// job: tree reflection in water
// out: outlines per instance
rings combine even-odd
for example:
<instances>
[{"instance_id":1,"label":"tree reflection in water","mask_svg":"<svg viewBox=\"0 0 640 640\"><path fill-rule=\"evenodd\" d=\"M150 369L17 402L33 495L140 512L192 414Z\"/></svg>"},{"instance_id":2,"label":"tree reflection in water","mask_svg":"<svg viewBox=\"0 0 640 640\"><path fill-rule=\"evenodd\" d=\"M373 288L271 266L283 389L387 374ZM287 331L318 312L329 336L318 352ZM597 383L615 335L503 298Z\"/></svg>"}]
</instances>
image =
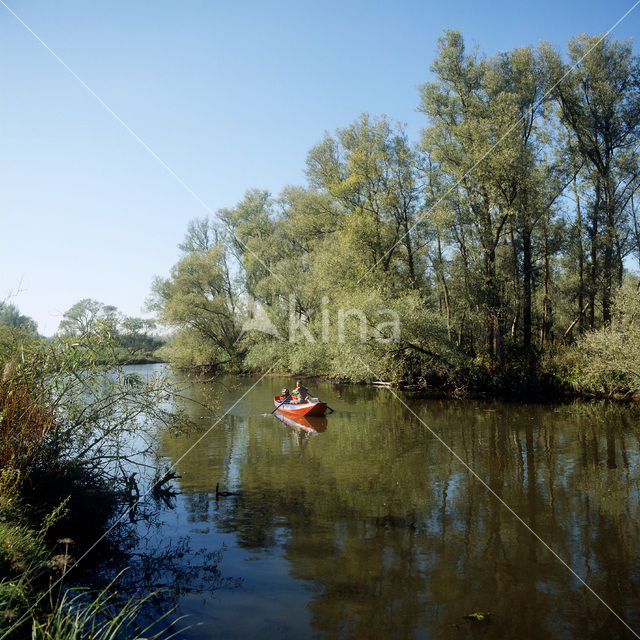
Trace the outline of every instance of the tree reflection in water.
<instances>
[{"instance_id":1,"label":"tree reflection in water","mask_svg":"<svg viewBox=\"0 0 640 640\"><path fill-rule=\"evenodd\" d=\"M153 597L144 603L138 625L143 628L152 621L157 620L176 609L181 599L189 594L197 594L203 603L215 598L215 592L220 589L236 589L242 587L242 580L224 575L222 571L224 548L195 547L192 535L182 535L174 538L163 536L166 513L175 507L175 500L168 500L166 494L147 497L130 511L131 517L117 526L99 548L93 566L78 573L74 578L77 585L91 584L95 588L102 588L118 576L113 588L118 591L114 602L125 603L129 598L154 593ZM177 629L197 624L196 620L187 617L178 624ZM167 623L177 620L180 616L169 614Z\"/></svg>"},{"instance_id":2,"label":"tree reflection in water","mask_svg":"<svg viewBox=\"0 0 640 640\"><path fill-rule=\"evenodd\" d=\"M188 610L205 625L188 633L190 638L243 637L237 627L252 617L261 637L386 638L523 638L634 637L551 554L442 447L416 418L383 390L342 387L340 399L329 385L313 387L338 409L318 436L304 436L300 447L291 427L264 413L265 401L284 380L261 382L242 406L178 464L180 494L171 527L165 515L123 550L122 563L134 561L130 586L168 587L163 605L178 604L177 614L184 610L185 595L199 593L203 605ZM453 448L631 626L640 630L640 466L640 413L637 409L589 405L552 406L408 399L411 408ZM167 460L180 460L196 437L166 438L160 443ZM473 612L492 612L489 622L481 625L463 617ZM215 501L215 483L239 494ZM236 559L230 564L223 543ZM166 532L180 532L173 540Z\"/></svg>"}]
</instances>

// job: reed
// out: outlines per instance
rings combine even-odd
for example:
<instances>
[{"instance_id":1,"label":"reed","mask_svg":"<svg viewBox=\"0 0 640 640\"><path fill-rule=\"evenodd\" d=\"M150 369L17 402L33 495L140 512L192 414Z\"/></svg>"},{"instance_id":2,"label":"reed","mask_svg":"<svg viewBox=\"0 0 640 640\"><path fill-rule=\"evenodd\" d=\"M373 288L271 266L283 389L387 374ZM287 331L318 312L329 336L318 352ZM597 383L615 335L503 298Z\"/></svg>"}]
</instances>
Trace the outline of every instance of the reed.
<instances>
[{"instance_id":1,"label":"reed","mask_svg":"<svg viewBox=\"0 0 640 640\"><path fill-rule=\"evenodd\" d=\"M56 419L53 411L43 398L30 388L28 382L6 372L9 367L5 366L5 373L0 381L0 467L4 469L12 468L20 471L22 477L27 476L35 461L46 454L45 441L47 436L56 426Z\"/></svg>"},{"instance_id":2,"label":"reed","mask_svg":"<svg viewBox=\"0 0 640 640\"><path fill-rule=\"evenodd\" d=\"M114 586L119 576L94 597L87 589L68 589L62 596L60 602L53 606L53 614L43 621L32 619L32 640L77 640L88 638L95 640L113 640L123 638L134 638L152 640L162 637L168 639L175 635L172 630L177 621L170 623L164 622L171 611L145 625L139 625L142 610L147 602L157 594L151 593L138 597L133 597L123 603L118 601L118 593Z\"/></svg>"}]
</instances>

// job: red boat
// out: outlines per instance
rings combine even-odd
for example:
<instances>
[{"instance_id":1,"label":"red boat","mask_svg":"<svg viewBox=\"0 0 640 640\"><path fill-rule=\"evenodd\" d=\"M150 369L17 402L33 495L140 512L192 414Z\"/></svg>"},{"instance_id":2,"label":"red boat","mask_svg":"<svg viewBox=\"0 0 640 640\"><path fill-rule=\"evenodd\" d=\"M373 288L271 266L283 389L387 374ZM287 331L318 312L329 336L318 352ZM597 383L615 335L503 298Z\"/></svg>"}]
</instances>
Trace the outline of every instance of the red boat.
<instances>
[{"instance_id":1,"label":"red boat","mask_svg":"<svg viewBox=\"0 0 640 640\"><path fill-rule=\"evenodd\" d=\"M274 396L274 404L279 411L299 416L322 416L326 411L327 407L326 403L318 401L301 404L295 404L286 402L282 403L283 399L282 396Z\"/></svg>"}]
</instances>

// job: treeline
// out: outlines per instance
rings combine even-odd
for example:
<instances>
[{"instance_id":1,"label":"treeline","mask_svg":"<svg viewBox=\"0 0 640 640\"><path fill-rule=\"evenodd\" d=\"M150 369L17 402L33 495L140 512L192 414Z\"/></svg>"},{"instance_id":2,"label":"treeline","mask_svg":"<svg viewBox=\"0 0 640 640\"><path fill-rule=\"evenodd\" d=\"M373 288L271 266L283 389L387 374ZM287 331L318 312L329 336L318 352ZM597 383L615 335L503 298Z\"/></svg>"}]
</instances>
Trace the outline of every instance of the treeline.
<instances>
[{"instance_id":1,"label":"treeline","mask_svg":"<svg viewBox=\"0 0 640 640\"><path fill-rule=\"evenodd\" d=\"M111 362L121 364L151 363L160 361L156 353L166 340L158 335L156 322L149 319L124 315L115 306L105 304L93 299L86 298L79 301L70 307L63 315L55 335L49 342L56 340L83 342L101 333L110 346L110 350L101 350L101 357ZM47 339L39 334L37 324L32 318L21 313L16 305L6 302L0 301L0 351L4 348L10 349L15 343L30 344Z\"/></svg>"},{"instance_id":2,"label":"treeline","mask_svg":"<svg viewBox=\"0 0 640 640\"><path fill-rule=\"evenodd\" d=\"M124 315L114 306L105 304L93 299L82 299L65 312L58 328L57 336L63 339L83 339L101 332L108 338L111 349L108 353L104 353L109 359L121 364L151 363L160 361L155 353L166 341L156 334L156 323L152 320Z\"/></svg>"},{"instance_id":3,"label":"treeline","mask_svg":"<svg viewBox=\"0 0 640 640\"><path fill-rule=\"evenodd\" d=\"M638 223L640 112L640 62L628 42L585 35L570 40L566 57L548 45L515 49L488 58L467 50L459 32L448 31L439 40L439 54L432 66L434 79L420 87L419 106L426 122L419 141L409 141L405 128L385 117L362 117L325 138L307 154L307 186L288 187L278 197L253 189L235 207L219 211L217 218L192 221L181 247L182 255L169 277L156 279L150 304L162 322L177 330L167 357L184 366L263 371L270 369L351 380L394 379L417 383L436 382L457 389L510 387L513 391L568 380L587 388L624 392L638 388L628 357L605 372L589 372L588 344L603 331L599 350L613 331L634 331L636 316L624 315L637 304L632 283L617 299L628 266L640 261L640 231Z\"/></svg>"}]
</instances>

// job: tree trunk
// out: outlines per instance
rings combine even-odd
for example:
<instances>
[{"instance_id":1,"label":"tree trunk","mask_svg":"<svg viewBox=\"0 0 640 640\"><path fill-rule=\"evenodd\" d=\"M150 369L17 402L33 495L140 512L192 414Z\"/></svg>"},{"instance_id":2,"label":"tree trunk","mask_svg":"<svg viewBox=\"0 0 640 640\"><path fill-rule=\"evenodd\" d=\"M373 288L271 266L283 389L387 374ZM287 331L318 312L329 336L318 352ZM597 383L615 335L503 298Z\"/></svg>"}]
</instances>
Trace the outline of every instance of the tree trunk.
<instances>
[{"instance_id":1,"label":"tree trunk","mask_svg":"<svg viewBox=\"0 0 640 640\"><path fill-rule=\"evenodd\" d=\"M498 324L498 320L497 315L498 311L496 285L495 262L495 249L485 250L486 299L487 309L486 319L487 351L492 359L496 359L496 344Z\"/></svg>"},{"instance_id":2,"label":"tree trunk","mask_svg":"<svg viewBox=\"0 0 640 640\"><path fill-rule=\"evenodd\" d=\"M437 258L438 262L437 273L438 278L441 282L443 299L446 315L447 328L449 341L452 336L451 317L451 312L450 297L444 271L444 261L442 253L441 240L439 232L437 235Z\"/></svg>"},{"instance_id":3,"label":"tree trunk","mask_svg":"<svg viewBox=\"0 0 640 640\"><path fill-rule=\"evenodd\" d=\"M596 183L596 195L591 218L589 231L590 249L589 282L589 330L595 329L595 302L597 290L598 263L598 237L599 227L598 223L600 210L600 185L598 180Z\"/></svg>"},{"instance_id":4,"label":"tree trunk","mask_svg":"<svg viewBox=\"0 0 640 640\"><path fill-rule=\"evenodd\" d=\"M544 290L543 307L541 333L541 346L544 347L549 338L551 327L551 317L552 313L551 296L551 279L549 255L548 244L548 234L545 232L543 248L544 280L543 288Z\"/></svg>"},{"instance_id":5,"label":"tree trunk","mask_svg":"<svg viewBox=\"0 0 640 640\"><path fill-rule=\"evenodd\" d=\"M531 311L532 301L532 284L533 278L531 236L531 230L525 225L522 232L523 250L523 308L522 312L523 328L523 343L526 350L530 349L531 345L532 321L532 315Z\"/></svg>"},{"instance_id":6,"label":"tree trunk","mask_svg":"<svg viewBox=\"0 0 640 640\"><path fill-rule=\"evenodd\" d=\"M611 316L611 305L613 282L614 258L614 248L616 231L615 226L615 214L614 209L613 196L609 179L605 178L605 224L602 279L602 306L603 322L606 327L610 324Z\"/></svg>"},{"instance_id":7,"label":"tree trunk","mask_svg":"<svg viewBox=\"0 0 640 640\"><path fill-rule=\"evenodd\" d=\"M584 258L583 235L583 227L580 202L580 198L577 186L577 181L574 176L573 186L576 203L576 229L578 256L578 319L578 331L581 336L584 332L584 312L583 314L585 290L584 289Z\"/></svg>"}]
</instances>

